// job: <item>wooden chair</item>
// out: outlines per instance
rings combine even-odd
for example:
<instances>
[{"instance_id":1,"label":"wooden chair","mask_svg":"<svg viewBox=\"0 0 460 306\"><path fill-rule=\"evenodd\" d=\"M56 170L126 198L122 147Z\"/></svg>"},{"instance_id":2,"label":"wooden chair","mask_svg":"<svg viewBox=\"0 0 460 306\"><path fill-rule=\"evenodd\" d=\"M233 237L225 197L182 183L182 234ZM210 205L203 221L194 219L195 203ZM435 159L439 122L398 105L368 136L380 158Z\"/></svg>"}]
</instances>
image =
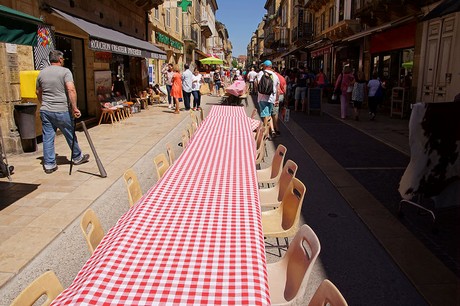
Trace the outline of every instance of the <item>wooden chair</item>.
<instances>
[{"instance_id":1,"label":"wooden chair","mask_svg":"<svg viewBox=\"0 0 460 306\"><path fill-rule=\"evenodd\" d=\"M325 278L322 282L314 294L308 305L309 306L322 306L326 305L337 306L349 306L341 293L333 283Z\"/></svg>"},{"instance_id":2,"label":"wooden chair","mask_svg":"<svg viewBox=\"0 0 460 306\"><path fill-rule=\"evenodd\" d=\"M101 115L98 125L100 125L102 121L106 122L110 119L111 124L113 124L117 122L119 117L118 116L119 109L117 107L113 107L110 103L101 103Z\"/></svg>"},{"instance_id":3,"label":"wooden chair","mask_svg":"<svg viewBox=\"0 0 460 306\"><path fill-rule=\"evenodd\" d=\"M31 306L44 295L46 296L46 299L42 305L46 306L50 305L53 300L63 291L63 287L57 277L53 271L47 271L37 278L24 289L13 301L9 306Z\"/></svg>"},{"instance_id":4,"label":"wooden chair","mask_svg":"<svg viewBox=\"0 0 460 306\"><path fill-rule=\"evenodd\" d=\"M149 101L152 106L156 101L158 103L156 104L161 104L161 98L159 94L151 94L149 97Z\"/></svg>"},{"instance_id":5,"label":"wooden chair","mask_svg":"<svg viewBox=\"0 0 460 306\"><path fill-rule=\"evenodd\" d=\"M272 210L262 212L262 224L264 237L271 238L276 238L278 244L274 245L269 245L266 247L276 247L281 257L281 250L289 246L289 238L293 237L297 232L299 228L300 214L306 190L305 186L298 178L293 178L285 192L282 200L280 206ZM284 238L285 242L284 246L279 246L279 238Z\"/></svg>"},{"instance_id":6,"label":"wooden chair","mask_svg":"<svg viewBox=\"0 0 460 306\"><path fill-rule=\"evenodd\" d=\"M257 170L257 179L259 184L267 184L276 183L280 178L283 167L284 160L287 150L286 146L279 144L274 154L271 165L268 167L263 169Z\"/></svg>"},{"instance_id":7,"label":"wooden chair","mask_svg":"<svg viewBox=\"0 0 460 306\"><path fill-rule=\"evenodd\" d=\"M87 243L88 248L91 254L92 254L104 236L104 232L100 223L100 222L95 213L92 209L86 210L81 219L80 226L84 237Z\"/></svg>"},{"instance_id":8,"label":"wooden chair","mask_svg":"<svg viewBox=\"0 0 460 306\"><path fill-rule=\"evenodd\" d=\"M170 143L167 143L166 146L166 148L169 160L170 165L172 165L174 163L176 158L175 159L175 154Z\"/></svg>"},{"instance_id":9,"label":"wooden chair","mask_svg":"<svg viewBox=\"0 0 460 306\"><path fill-rule=\"evenodd\" d=\"M280 261L267 265L267 269L269 284L270 297L272 305L301 305L305 303L298 303L303 301L309 278L311 274L312 270L320 252L321 247L318 237L308 225L303 225L297 232L291 244L286 253ZM317 304L321 306L326 304Z\"/></svg>"},{"instance_id":10,"label":"wooden chair","mask_svg":"<svg viewBox=\"0 0 460 306\"><path fill-rule=\"evenodd\" d=\"M130 207L134 206L134 205L142 196L142 191L139 182L135 173L133 169L130 168L124 172L123 178L124 178L127 188L129 204Z\"/></svg>"},{"instance_id":11,"label":"wooden chair","mask_svg":"<svg viewBox=\"0 0 460 306\"><path fill-rule=\"evenodd\" d=\"M164 153L159 153L154 159L154 165L155 165L158 177L158 179L162 178L163 176L169 168L170 165Z\"/></svg>"},{"instance_id":12,"label":"wooden chair","mask_svg":"<svg viewBox=\"0 0 460 306\"><path fill-rule=\"evenodd\" d=\"M289 186L292 180L295 176L298 168L297 164L291 160L288 160L282 170L279 180L274 187L269 188L259 189L259 197L260 203L262 207L278 207L281 203L285 193Z\"/></svg>"}]
</instances>

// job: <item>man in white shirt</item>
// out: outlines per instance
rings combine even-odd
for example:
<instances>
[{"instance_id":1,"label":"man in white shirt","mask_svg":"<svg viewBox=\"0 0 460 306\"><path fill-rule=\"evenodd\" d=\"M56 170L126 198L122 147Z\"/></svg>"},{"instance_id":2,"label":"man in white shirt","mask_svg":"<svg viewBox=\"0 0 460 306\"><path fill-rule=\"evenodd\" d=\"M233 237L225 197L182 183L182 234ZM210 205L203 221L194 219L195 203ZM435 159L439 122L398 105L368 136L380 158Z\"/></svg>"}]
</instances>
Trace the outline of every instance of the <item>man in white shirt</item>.
<instances>
[{"instance_id":1,"label":"man in white shirt","mask_svg":"<svg viewBox=\"0 0 460 306\"><path fill-rule=\"evenodd\" d=\"M252 67L250 72L248 73L247 78L248 78L250 94L255 94L255 85L254 87L255 80L257 77L257 71L256 73L254 67Z\"/></svg>"},{"instance_id":2,"label":"man in white shirt","mask_svg":"<svg viewBox=\"0 0 460 306\"><path fill-rule=\"evenodd\" d=\"M269 60L265 60L262 65L262 69L259 73L257 77L257 82L260 84L265 71L268 73L273 81L273 89L271 94L269 95L261 93L259 87L258 100L260 112L260 116L263 120L265 125L269 125L272 138L276 137L276 133L271 119L271 115L274 107L275 101L278 101L278 92L277 90L280 84L279 79L276 74L272 69L272 62Z\"/></svg>"},{"instance_id":3,"label":"man in white shirt","mask_svg":"<svg viewBox=\"0 0 460 306\"><path fill-rule=\"evenodd\" d=\"M192 84L193 74L190 70L188 64L184 64L184 71L182 75L182 86L183 92L184 106L186 111L190 110L190 104L192 89Z\"/></svg>"}]
</instances>

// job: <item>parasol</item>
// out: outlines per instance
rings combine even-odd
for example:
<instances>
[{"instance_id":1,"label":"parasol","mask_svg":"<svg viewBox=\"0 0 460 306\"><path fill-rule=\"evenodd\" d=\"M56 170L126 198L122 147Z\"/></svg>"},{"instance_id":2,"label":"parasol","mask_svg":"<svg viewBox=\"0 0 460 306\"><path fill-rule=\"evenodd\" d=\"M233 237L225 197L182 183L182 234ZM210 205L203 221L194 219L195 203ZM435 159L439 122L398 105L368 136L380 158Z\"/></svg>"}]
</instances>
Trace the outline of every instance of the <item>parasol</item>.
<instances>
[{"instance_id":1,"label":"parasol","mask_svg":"<svg viewBox=\"0 0 460 306\"><path fill-rule=\"evenodd\" d=\"M223 60L222 60L218 58L212 57L209 57L202 59L199 61L203 64L207 64L209 65L216 64L223 64Z\"/></svg>"}]
</instances>

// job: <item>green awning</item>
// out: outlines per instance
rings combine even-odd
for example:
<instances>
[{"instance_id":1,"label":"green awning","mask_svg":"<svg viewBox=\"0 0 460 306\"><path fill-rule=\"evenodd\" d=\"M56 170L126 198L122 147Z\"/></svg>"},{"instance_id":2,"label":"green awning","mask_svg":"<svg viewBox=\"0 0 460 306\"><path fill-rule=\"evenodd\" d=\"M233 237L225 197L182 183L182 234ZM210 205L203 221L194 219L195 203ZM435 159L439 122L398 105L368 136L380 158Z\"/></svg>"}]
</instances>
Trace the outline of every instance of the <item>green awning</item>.
<instances>
[{"instance_id":1,"label":"green awning","mask_svg":"<svg viewBox=\"0 0 460 306\"><path fill-rule=\"evenodd\" d=\"M23 45L37 46L37 35L38 25L43 24L42 20L33 16L24 13L10 8L2 5L0 5L0 42L4 42Z\"/></svg>"}]
</instances>

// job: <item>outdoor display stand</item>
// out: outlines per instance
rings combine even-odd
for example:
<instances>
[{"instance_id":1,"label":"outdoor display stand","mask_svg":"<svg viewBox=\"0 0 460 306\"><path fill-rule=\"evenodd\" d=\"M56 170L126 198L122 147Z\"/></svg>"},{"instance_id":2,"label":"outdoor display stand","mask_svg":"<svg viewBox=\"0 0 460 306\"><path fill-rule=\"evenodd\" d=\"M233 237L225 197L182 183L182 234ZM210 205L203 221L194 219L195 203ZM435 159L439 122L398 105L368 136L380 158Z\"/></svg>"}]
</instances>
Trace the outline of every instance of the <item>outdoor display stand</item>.
<instances>
[{"instance_id":1,"label":"outdoor display stand","mask_svg":"<svg viewBox=\"0 0 460 306\"><path fill-rule=\"evenodd\" d=\"M322 89L320 88L309 88L308 91L308 105L307 112L309 116L311 111L319 111L319 114L322 115L322 107L321 109L322 101Z\"/></svg>"},{"instance_id":2,"label":"outdoor display stand","mask_svg":"<svg viewBox=\"0 0 460 306\"><path fill-rule=\"evenodd\" d=\"M400 118L403 118L404 114L405 102L405 88L401 87L393 87L392 89L391 102L391 112L390 117L394 117L392 116L395 115L400 116Z\"/></svg>"}]
</instances>

